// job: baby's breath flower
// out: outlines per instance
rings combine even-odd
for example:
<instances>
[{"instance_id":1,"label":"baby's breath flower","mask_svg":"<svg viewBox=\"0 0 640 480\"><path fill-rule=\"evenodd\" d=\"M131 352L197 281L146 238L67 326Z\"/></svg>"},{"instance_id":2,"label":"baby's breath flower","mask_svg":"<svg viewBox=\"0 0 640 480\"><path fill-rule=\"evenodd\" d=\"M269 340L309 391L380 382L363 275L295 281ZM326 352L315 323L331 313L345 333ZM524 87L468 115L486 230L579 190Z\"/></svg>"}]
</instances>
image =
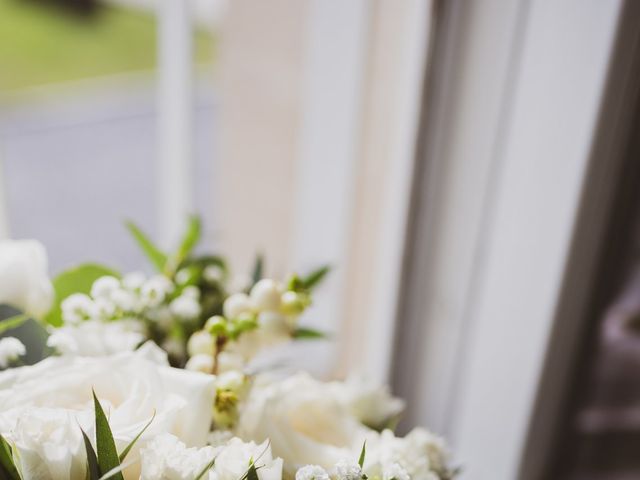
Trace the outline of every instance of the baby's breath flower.
<instances>
[{"instance_id":1,"label":"baby's breath flower","mask_svg":"<svg viewBox=\"0 0 640 480\"><path fill-rule=\"evenodd\" d=\"M338 462L335 466L336 477L340 480L361 480L363 475L361 467L356 463L343 459Z\"/></svg>"},{"instance_id":2,"label":"baby's breath flower","mask_svg":"<svg viewBox=\"0 0 640 480\"><path fill-rule=\"evenodd\" d=\"M140 289L146 281L146 277L144 273L140 272L132 272L124 275L122 280L122 284L124 288L131 291L135 291Z\"/></svg>"},{"instance_id":3,"label":"baby's breath flower","mask_svg":"<svg viewBox=\"0 0 640 480\"><path fill-rule=\"evenodd\" d=\"M176 298L171 302L169 307L172 313L179 318L188 320L193 319L199 316L201 312L201 307L197 299L183 294Z\"/></svg>"},{"instance_id":4,"label":"baby's breath flower","mask_svg":"<svg viewBox=\"0 0 640 480\"><path fill-rule=\"evenodd\" d=\"M302 467L297 471L295 476L295 480L329 480L329 476L325 469L320 466L316 465L307 465Z\"/></svg>"},{"instance_id":5,"label":"baby's breath flower","mask_svg":"<svg viewBox=\"0 0 640 480\"><path fill-rule=\"evenodd\" d=\"M110 299L112 293L116 290L120 288L120 281L116 278L112 276L103 276L95 280L91 288L91 296L95 299Z\"/></svg>"},{"instance_id":6,"label":"baby's breath flower","mask_svg":"<svg viewBox=\"0 0 640 480\"><path fill-rule=\"evenodd\" d=\"M79 293L77 293L69 296L61 302L62 316L64 323L77 324L94 316L96 308L94 303L88 295Z\"/></svg>"},{"instance_id":7,"label":"baby's breath flower","mask_svg":"<svg viewBox=\"0 0 640 480\"><path fill-rule=\"evenodd\" d=\"M6 337L1 339L0 340L0 368L6 368L14 361L21 356L25 355L26 349L23 343L18 339L14 337Z\"/></svg>"},{"instance_id":8,"label":"baby's breath flower","mask_svg":"<svg viewBox=\"0 0 640 480\"><path fill-rule=\"evenodd\" d=\"M390 464L383 467L383 480L410 480L410 477L406 470L399 464L394 462Z\"/></svg>"},{"instance_id":9,"label":"baby's breath flower","mask_svg":"<svg viewBox=\"0 0 640 480\"><path fill-rule=\"evenodd\" d=\"M173 286L168 278L162 275L155 275L145 282L141 287L141 295L146 305L150 307L159 306L165 299L168 294L173 290Z\"/></svg>"},{"instance_id":10,"label":"baby's breath flower","mask_svg":"<svg viewBox=\"0 0 640 480\"><path fill-rule=\"evenodd\" d=\"M131 312L137 310L137 299L135 295L131 292L124 289L120 288L113 291L111 295L111 299L117 308L124 312Z\"/></svg>"},{"instance_id":11,"label":"baby's breath flower","mask_svg":"<svg viewBox=\"0 0 640 480\"><path fill-rule=\"evenodd\" d=\"M183 289L181 295L196 299L197 301L200 297L200 290L198 287L194 286L188 286Z\"/></svg>"}]
</instances>

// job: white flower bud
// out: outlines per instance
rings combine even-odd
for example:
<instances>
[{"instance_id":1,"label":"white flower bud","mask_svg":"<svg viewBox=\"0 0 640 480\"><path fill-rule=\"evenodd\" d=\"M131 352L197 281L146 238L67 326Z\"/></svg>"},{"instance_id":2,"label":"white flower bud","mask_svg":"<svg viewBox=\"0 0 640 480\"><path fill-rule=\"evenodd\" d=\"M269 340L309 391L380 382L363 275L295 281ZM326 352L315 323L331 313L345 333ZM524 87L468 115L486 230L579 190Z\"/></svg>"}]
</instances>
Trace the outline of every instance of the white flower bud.
<instances>
[{"instance_id":1,"label":"white flower bud","mask_svg":"<svg viewBox=\"0 0 640 480\"><path fill-rule=\"evenodd\" d=\"M112 293L116 290L120 288L120 281L116 278L112 276L104 276L95 280L91 288L91 296L95 299L110 299Z\"/></svg>"},{"instance_id":2,"label":"white flower bud","mask_svg":"<svg viewBox=\"0 0 640 480\"><path fill-rule=\"evenodd\" d=\"M215 340L210 333L204 330L199 330L192 334L189 339L187 345L187 350L190 356L195 356L201 354L212 356L215 354L216 347L215 344Z\"/></svg>"},{"instance_id":3,"label":"white flower bud","mask_svg":"<svg viewBox=\"0 0 640 480\"><path fill-rule=\"evenodd\" d=\"M233 319L239 317L243 313L252 313L252 304L249 296L243 293L235 293L228 297L225 301L223 305L223 309L224 315L227 319Z\"/></svg>"},{"instance_id":4,"label":"white flower bud","mask_svg":"<svg viewBox=\"0 0 640 480\"><path fill-rule=\"evenodd\" d=\"M306 465L297 470L295 477L295 480L329 480L329 476L325 469L320 466L316 465Z\"/></svg>"},{"instance_id":5,"label":"white flower bud","mask_svg":"<svg viewBox=\"0 0 640 480\"><path fill-rule=\"evenodd\" d=\"M262 279L255 284L251 290L250 295L251 300L255 309L259 311L278 311L280 307L281 295L279 285L274 280L268 279Z\"/></svg>"},{"instance_id":6,"label":"white flower bud","mask_svg":"<svg viewBox=\"0 0 640 480\"><path fill-rule=\"evenodd\" d=\"M155 275L144 283L141 288L141 295L146 305L152 307L158 306L163 302L168 294L173 290L173 286L168 278L162 275Z\"/></svg>"},{"instance_id":7,"label":"white flower bud","mask_svg":"<svg viewBox=\"0 0 640 480\"><path fill-rule=\"evenodd\" d=\"M61 306L62 314L62 318L65 323L73 324L77 324L94 316L96 308L94 303L88 295L79 293L71 295L62 301Z\"/></svg>"},{"instance_id":8,"label":"white flower bud","mask_svg":"<svg viewBox=\"0 0 640 480\"><path fill-rule=\"evenodd\" d=\"M0 368L6 368L19 357L25 355L26 351L25 345L18 339L14 337L7 337L0 339Z\"/></svg>"},{"instance_id":9,"label":"white flower bud","mask_svg":"<svg viewBox=\"0 0 640 480\"><path fill-rule=\"evenodd\" d=\"M185 295L181 295L172 301L169 307L172 313L179 318L187 320L193 319L199 316L201 312L201 307L197 299Z\"/></svg>"},{"instance_id":10,"label":"white flower bud","mask_svg":"<svg viewBox=\"0 0 640 480\"><path fill-rule=\"evenodd\" d=\"M305 310L306 306L304 301L299 294L293 291L287 291L282 294L281 299L281 308L282 312L288 315L299 315Z\"/></svg>"},{"instance_id":11,"label":"white flower bud","mask_svg":"<svg viewBox=\"0 0 640 480\"><path fill-rule=\"evenodd\" d=\"M191 357L187 362L185 366L187 370L200 372L205 373L212 373L214 364L214 360L212 356L204 354L199 354Z\"/></svg>"}]
</instances>

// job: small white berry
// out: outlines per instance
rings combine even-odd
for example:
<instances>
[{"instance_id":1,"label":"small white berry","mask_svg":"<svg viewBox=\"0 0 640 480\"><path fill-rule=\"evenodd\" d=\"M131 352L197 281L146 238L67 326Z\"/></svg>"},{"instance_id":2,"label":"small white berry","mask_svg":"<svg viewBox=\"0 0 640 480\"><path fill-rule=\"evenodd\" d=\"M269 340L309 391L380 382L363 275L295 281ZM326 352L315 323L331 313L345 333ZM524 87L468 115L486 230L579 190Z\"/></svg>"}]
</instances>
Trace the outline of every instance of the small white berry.
<instances>
[{"instance_id":1,"label":"small white berry","mask_svg":"<svg viewBox=\"0 0 640 480\"><path fill-rule=\"evenodd\" d=\"M200 372L205 373L212 373L213 370L214 360L212 356L203 354L197 354L199 355L192 356L187 362L185 366L187 370Z\"/></svg>"},{"instance_id":2,"label":"small white berry","mask_svg":"<svg viewBox=\"0 0 640 480\"><path fill-rule=\"evenodd\" d=\"M274 280L268 279L262 279L253 286L250 293L251 300L255 309L259 311L278 311L281 300L281 294L279 285Z\"/></svg>"},{"instance_id":3,"label":"small white berry","mask_svg":"<svg viewBox=\"0 0 640 480\"><path fill-rule=\"evenodd\" d=\"M201 312L201 307L197 299L184 295L180 295L171 302L169 307L172 314L182 319L188 320L193 319L199 316Z\"/></svg>"},{"instance_id":4,"label":"small white berry","mask_svg":"<svg viewBox=\"0 0 640 480\"><path fill-rule=\"evenodd\" d=\"M243 313L252 313L252 304L249 296L243 293L235 293L228 297L225 301L223 305L223 309L224 315L227 319L232 319L237 318Z\"/></svg>"},{"instance_id":5,"label":"small white berry","mask_svg":"<svg viewBox=\"0 0 640 480\"><path fill-rule=\"evenodd\" d=\"M212 356L215 354L215 341L211 334L204 330L199 330L191 335L187 343L187 350L190 356L195 356L201 354Z\"/></svg>"}]
</instances>

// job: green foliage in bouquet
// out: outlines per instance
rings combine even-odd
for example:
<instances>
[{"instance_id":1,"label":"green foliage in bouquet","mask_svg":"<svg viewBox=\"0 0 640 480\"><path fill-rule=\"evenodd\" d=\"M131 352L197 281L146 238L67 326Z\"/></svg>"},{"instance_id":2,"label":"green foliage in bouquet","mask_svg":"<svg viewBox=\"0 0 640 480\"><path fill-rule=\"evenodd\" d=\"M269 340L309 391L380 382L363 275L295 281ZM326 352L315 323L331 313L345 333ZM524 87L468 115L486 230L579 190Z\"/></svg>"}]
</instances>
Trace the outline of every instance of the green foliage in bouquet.
<instances>
[{"instance_id":1,"label":"green foliage in bouquet","mask_svg":"<svg viewBox=\"0 0 640 480\"><path fill-rule=\"evenodd\" d=\"M201 219L195 215L188 218L187 226L176 248L172 251L164 251L141 229L132 222L126 222L127 230L157 273L152 277L133 281L134 274L122 274L109 267L93 263L84 264L63 272L53 279L55 297L52 308L44 318L46 324L56 328L72 324L79 325L88 320L98 318L107 323L117 321L122 324L142 326L144 339L152 340L166 351L173 366L183 367L194 353L190 351L190 344L199 346L196 353L206 353L214 357L213 372L218 370L217 355L231 343L237 342L247 334L258 329L267 319L271 322L269 328L285 330L290 339L311 340L325 338L325 334L317 330L299 326L296 319L312 304L312 292L329 273L329 266L323 266L303 276L293 274L282 283L264 278L265 262L260 254L256 258L249 281L235 293L229 286L230 270L223 256L194 252L202 237ZM276 296L277 309L270 303L263 316L260 308L243 308L237 303L249 298L253 290L261 290L264 298ZM128 290L118 297L129 296L121 302L105 302L99 291ZM274 315L269 316L274 308L284 325L273 326ZM17 318L6 324L9 329L22 320ZM224 308L226 300L236 304L236 308ZM205 348L207 343L204 333L210 337L213 346ZM272 291L277 284L278 294Z\"/></svg>"}]
</instances>

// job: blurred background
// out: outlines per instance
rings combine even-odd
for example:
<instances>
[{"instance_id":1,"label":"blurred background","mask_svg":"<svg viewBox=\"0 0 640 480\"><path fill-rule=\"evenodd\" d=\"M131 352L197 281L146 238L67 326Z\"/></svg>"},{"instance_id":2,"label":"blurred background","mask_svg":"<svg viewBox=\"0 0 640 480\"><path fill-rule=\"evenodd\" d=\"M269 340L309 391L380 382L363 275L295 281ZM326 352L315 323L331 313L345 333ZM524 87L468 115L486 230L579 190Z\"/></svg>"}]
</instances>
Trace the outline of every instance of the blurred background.
<instances>
[{"instance_id":1,"label":"blurred background","mask_svg":"<svg viewBox=\"0 0 640 480\"><path fill-rule=\"evenodd\" d=\"M166 246L175 241L190 212L198 212L206 222L204 248L227 255L236 274L248 272L257 251L265 254L268 274L278 276L330 262L334 271L316 298L308 323L334 333L335 343L302 347L297 359L321 376L342 376L356 370L374 382L388 382L409 404L404 429L418 422L445 436L468 479L640 479L640 202L640 3L627 0L0 0L0 234L14 238L37 238L47 245L51 274L86 260L103 262L129 272L146 266L122 224L131 218Z\"/></svg>"}]
</instances>

